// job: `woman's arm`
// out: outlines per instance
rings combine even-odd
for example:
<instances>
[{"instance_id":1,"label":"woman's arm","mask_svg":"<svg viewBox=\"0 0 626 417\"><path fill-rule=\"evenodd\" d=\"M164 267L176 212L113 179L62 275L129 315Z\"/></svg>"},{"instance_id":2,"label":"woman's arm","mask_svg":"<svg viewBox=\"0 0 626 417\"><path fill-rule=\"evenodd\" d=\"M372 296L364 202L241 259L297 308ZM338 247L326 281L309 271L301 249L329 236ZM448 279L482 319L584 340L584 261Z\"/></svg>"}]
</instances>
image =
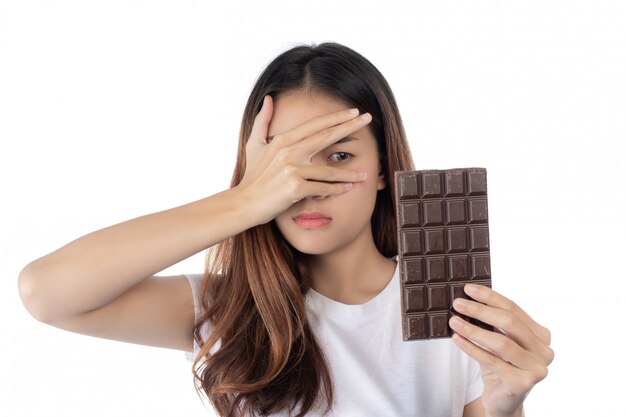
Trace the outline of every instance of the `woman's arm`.
<instances>
[{"instance_id":1,"label":"woman's arm","mask_svg":"<svg viewBox=\"0 0 626 417\"><path fill-rule=\"evenodd\" d=\"M247 207L246 199L237 187L188 204L126 221L88 234L73 241L51 253L29 263L20 273L18 284L21 298L27 310L39 321L71 332L130 343L192 351L195 316L192 292L186 278L182 276L154 276L153 274L251 226L254 222Z\"/></svg>"}]
</instances>

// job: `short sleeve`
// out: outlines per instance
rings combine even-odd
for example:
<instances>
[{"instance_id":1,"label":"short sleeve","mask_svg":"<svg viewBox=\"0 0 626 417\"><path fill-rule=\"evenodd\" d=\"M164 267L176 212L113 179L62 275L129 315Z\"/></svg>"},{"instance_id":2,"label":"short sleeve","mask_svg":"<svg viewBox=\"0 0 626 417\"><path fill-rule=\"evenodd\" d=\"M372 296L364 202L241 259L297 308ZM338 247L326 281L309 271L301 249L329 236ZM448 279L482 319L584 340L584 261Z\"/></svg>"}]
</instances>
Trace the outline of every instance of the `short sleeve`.
<instances>
[{"instance_id":1,"label":"short sleeve","mask_svg":"<svg viewBox=\"0 0 626 417\"><path fill-rule=\"evenodd\" d=\"M482 394L484 389L484 385L481 374L479 362L468 356L467 386L465 400L465 405L466 405L480 397Z\"/></svg>"},{"instance_id":2,"label":"short sleeve","mask_svg":"<svg viewBox=\"0 0 626 417\"><path fill-rule=\"evenodd\" d=\"M195 317L195 323L197 323L198 316L201 314L200 291L200 285L202 280L203 274L185 274L185 278L186 277L191 287L193 298ZM193 352L184 351L185 356L188 361L193 362L198 351L199 351L199 347L194 337L193 344Z\"/></svg>"}]
</instances>

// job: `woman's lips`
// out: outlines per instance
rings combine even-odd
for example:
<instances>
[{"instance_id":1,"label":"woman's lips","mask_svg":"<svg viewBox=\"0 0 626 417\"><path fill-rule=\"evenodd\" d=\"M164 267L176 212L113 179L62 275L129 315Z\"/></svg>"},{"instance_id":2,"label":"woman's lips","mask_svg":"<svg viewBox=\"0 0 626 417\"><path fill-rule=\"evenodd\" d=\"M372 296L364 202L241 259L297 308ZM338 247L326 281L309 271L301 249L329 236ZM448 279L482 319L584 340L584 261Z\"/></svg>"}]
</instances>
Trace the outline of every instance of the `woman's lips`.
<instances>
[{"instance_id":1,"label":"woman's lips","mask_svg":"<svg viewBox=\"0 0 626 417\"><path fill-rule=\"evenodd\" d=\"M323 227L329 224L333 220L327 216L317 212L301 212L294 218L294 222L299 226L305 228L318 228Z\"/></svg>"}]
</instances>

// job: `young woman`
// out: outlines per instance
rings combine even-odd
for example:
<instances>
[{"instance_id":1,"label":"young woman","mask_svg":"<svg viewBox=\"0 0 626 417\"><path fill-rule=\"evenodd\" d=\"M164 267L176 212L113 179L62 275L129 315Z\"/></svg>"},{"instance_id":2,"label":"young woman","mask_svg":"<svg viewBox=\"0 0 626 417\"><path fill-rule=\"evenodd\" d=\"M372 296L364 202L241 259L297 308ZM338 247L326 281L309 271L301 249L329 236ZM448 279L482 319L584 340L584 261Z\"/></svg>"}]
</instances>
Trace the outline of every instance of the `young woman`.
<instances>
[{"instance_id":1,"label":"young woman","mask_svg":"<svg viewBox=\"0 0 626 417\"><path fill-rule=\"evenodd\" d=\"M260 75L245 107L231 188L192 203L133 219L86 235L27 265L19 276L19 290L25 306L36 319L75 332L129 342L180 349L193 359L197 388L207 396L220 416L270 415L275 416L435 416L494 417L522 416L524 399L534 385L547 376L547 367L553 359L549 332L509 299L486 287L466 286L466 293L479 302L455 300L457 311L493 325L501 331L490 333L456 317L449 322L456 332L452 339L406 342L402 340L393 194L394 170L415 170L394 95L381 73L361 54L333 42L315 46L297 46L279 55ZM157 278L158 272L209 247L205 273Z\"/></svg>"}]
</instances>

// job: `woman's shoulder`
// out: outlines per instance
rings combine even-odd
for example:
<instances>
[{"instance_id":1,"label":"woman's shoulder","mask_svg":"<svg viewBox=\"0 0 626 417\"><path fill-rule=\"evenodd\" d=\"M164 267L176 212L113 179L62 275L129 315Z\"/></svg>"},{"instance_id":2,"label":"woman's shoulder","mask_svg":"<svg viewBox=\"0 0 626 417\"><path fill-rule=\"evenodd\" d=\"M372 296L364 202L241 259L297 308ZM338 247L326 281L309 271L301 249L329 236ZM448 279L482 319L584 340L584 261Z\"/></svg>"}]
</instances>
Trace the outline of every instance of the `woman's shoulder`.
<instances>
[{"instance_id":1,"label":"woman's shoulder","mask_svg":"<svg viewBox=\"0 0 626 417\"><path fill-rule=\"evenodd\" d=\"M206 296L207 285L209 290L208 299L213 299L218 296L220 287L224 277L222 274L213 274L207 275L204 273L183 273L189 283L192 291L193 301L196 317L201 314L202 306L201 300L203 296Z\"/></svg>"},{"instance_id":2,"label":"woman's shoulder","mask_svg":"<svg viewBox=\"0 0 626 417\"><path fill-rule=\"evenodd\" d=\"M213 289L217 283L222 281L223 275L219 274L209 275L205 281L205 273L186 273L182 274L187 278L191 288L193 297L193 302L195 314L195 323L197 324L200 316L202 315L202 305L201 298L203 295L204 288L205 283L210 283ZM206 320L201 329L201 336L206 340L213 328L213 326L210 320ZM192 352L185 352L186 359L192 362L199 351L199 346L194 337ZM213 349L218 349L219 345Z\"/></svg>"},{"instance_id":3,"label":"woman's shoulder","mask_svg":"<svg viewBox=\"0 0 626 417\"><path fill-rule=\"evenodd\" d=\"M196 273L182 273L192 285L199 286L204 282L205 274L207 273L200 272ZM210 274L206 279L213 284L220 283L223 277L223 274Z\"/></svg>"}]
</instances>

